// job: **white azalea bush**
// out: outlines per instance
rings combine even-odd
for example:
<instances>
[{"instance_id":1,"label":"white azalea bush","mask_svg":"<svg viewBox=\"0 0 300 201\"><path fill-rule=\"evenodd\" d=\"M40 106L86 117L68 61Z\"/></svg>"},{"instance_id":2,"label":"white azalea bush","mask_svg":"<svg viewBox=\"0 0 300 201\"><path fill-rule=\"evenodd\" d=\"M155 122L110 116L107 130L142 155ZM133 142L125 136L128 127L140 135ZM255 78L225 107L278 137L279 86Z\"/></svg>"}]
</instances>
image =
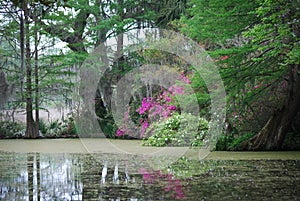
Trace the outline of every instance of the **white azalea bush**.
<instances>
[{"instance_id":1,"label":"white azalea bush","mask_svg":"<svg viewBox=\"0 0 300 201\"><path fill-rule=\"evenodd\" d=\"M153 122L146 131L144 137L143 141L143 145L150 146L195 146L193 147L203 146L205 143L205 139L208 133L209 123L206 119L194 116L195 115L185 113L181 114L176 113L170 117L166 119L160 120L162 121ZM195 130L195 124L199 128Z\"/></svg>"}]
</instances>

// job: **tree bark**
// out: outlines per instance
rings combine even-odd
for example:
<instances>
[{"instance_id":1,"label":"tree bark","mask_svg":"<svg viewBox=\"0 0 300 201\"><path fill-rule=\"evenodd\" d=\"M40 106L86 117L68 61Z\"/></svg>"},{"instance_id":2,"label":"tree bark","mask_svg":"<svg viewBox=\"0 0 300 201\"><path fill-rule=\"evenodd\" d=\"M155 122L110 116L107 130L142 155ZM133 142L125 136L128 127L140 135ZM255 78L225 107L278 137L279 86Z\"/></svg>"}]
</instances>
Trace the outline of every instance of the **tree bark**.
<instances>
[{"instance_id":1,"label":"tree bark","mask_svg":"<svg viewBox=\"0 0 300 201\"><path fill-rule=\"evenodd\" d=\"M294 120L300 110L300 78L299 74L300 70L300 64L292 65L290 69L289 80L289 86L286 98L284 105L273 114L259 133L250 139L240 144L237 149L240 150L278 150L282 149L284 142L286 136L291 127Z\"/></svg>"},{"instance_id":2,"label":"tree bark","mask_svg":"<svg viewBox=\"0 0 300 201\"><path fill-rule=\"evenodd\" d=\"M20 69L20 84L21 98L23 102L24 100L24 95L23 91L24 81L24 75L23 77L24 71L24 46L25 48L24 41L24 32L25 28L24 27L24 22L23 11L22 9L21 14L19 19L20 21L20 58L21 62Z\"/></svg>"},{"instance_id":3,"label":"tree bark","mask_svg":"<svg viewBox=\"0 0 300 201\"><path fill-rule=\"evenodd\" d=\"M30 24L29 19L28 6L26 1L22 1L22 7L24 11L25 23L25 32L26 59L26 63L25 61L26 67L26 129L25 138L34 138L38 137L38 133L36 129L35 124L33 117L32 96L32 82L31 78L32 74L31 69L31 56L30 43L29 24Z\"/></svg>"},{"instance_id":4,"label":"tree bark","mask_svg":"<svg viewBox=\"0 0 300 201\"><path fill-rule=\"evenodd\" d=\"M38 34L37 21L38 15L36 12L34 20L34 57L35 82L35 117L37 134L39 134L39 121L40 123L39 116L39 77L38 60ZM36 7L35 9L37 9Z\"/></svg>"}]
</instances>

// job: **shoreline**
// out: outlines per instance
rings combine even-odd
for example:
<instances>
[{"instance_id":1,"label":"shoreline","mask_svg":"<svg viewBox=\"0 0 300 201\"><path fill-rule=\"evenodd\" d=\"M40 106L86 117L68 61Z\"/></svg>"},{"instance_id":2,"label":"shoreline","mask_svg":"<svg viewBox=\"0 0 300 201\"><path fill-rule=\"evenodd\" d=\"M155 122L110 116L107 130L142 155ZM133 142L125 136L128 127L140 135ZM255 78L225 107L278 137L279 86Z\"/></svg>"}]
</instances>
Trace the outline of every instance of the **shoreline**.
<instances>
[{"instance_id":1,"label":"shoreline","mask_svg":"<svg viewBox=\"0 0 300 201\"><path fill-rule=\"evenodd\" d=\"M141 146L141 140L120 140L114 139L92 138L59 138L57 139L10 139L0 140L0 152L30 153L32 152L47 153L79 153L86 154L90 153L109 154L122 154L143 155L162 156L179 157L184 156L189 159L221 160L300 160L300 151L274 151L246 152L240 152L216 151L210 152L207 150L185 147L153 147Z\"/></svg>"}]
</instances>

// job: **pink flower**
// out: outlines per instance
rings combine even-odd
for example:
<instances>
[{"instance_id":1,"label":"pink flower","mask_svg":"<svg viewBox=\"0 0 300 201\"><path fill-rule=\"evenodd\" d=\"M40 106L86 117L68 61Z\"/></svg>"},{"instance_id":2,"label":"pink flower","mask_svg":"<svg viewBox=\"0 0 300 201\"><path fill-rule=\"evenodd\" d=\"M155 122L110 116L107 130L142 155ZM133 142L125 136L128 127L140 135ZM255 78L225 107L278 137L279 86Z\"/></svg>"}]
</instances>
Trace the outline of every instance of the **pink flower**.
<instances>
[{"instance_id":1,"label":"pink flower","mask_svg":"<svg viewBox=\"0 0 300 201\"><path fill-rule=\"evenodd\" d=\"M172 87L168 87L170 88L168 89L171 93L173 96L177 94L183 94L184 92L184 88L181 86L170 86Z\"/></svg>"},{"instance_id":2,"label":"pink flower","mask_svg":"<svg viewBox=\"0 0 300 201\"><path fill-rule=\"evenodd\" d=\"M169 112L168 111L164 111L162 114L162 115L164 118L168 118L169 116Z\"/></svg>"},{"instance_id":3,"label":"pink flower","mask_svg":"<svg viewBox=\"0 0 300 201\"><path fill-rule=\"evenodd\" d=\"M128 110L128 111L124 113L124 121L127 122L129 118L129 112L130 106Z\"/></svg>"},{"instance_id":4,"label":"pink flower","mask_svg":"<svg viewBox=\"0 0 300 201\"><path fill-rule=\"evenodd\" d=\"M171 111L175 111L177 109L176 106L172 105L171 105L167 108Z\"/></svg>"},{"instance_id":5,"label":"pink flower","mask_svg":"<svg viewBox=\"0 0 300 201\"><path fill-rule=\"evenodd\" d=\"M171 102L171 98L169 96L165 96L164 98L166 102Z\"/></svg>"},{"instance_id":6,"label":"pink flower","mask_svg":"<svg viewBox=\"0 0 300 201\"><path fill-rule=\"evenodd\" d=\"M178 78L188 84L191 84L191 82L188 77L183 74L185 73L181 73L180 77Z\"/></svg>"},{"instance_id":7,"label":"pink flower","mask_svg":"<svg viewBox=\"0 0 300 201\"><path fill-rule=\"evenodd\" d=\"M221 60L225 60L229 58L229 56L227 55L224 56L223 57L222 55Z\"/></svg>"},{"instance_id":8,"label":"pink flower","mask_svg":"<svg viewBox=\"0 0 300 201\"><path fill-rule=\"evenodd\" d=\"M160 114L162 110L162 106L160 105L156 105L152 108L151 109L149 113L150 118L151 117L155 117L156 115L160 115Z\"/></svg>"},{"instance_id":9,"label":"pink flower","mask_svg":"<svg viewBox=\"0 0 300 201\"><path fill-rule=\"evenodd\" d=\"M120 129L119 128L116 132L116 136L120 137L124 135L125 133L126 132Z\"/></svg>"},{"instance_id":10,"label":"pink flower","mask_svg":"<svg viewBox=\"0 0 300 201\"><path fill-rule=\"evenodd\" d=\"M149 126L149 125L148 121L144 121L142 124L142 128L140 134L140 138L142 138L144 134L146 131L146 130Z\"/></svg>"},{"instance_id":11,"label":"pink flower","mask_svg":"<svg viewBox=\"0 0 300 201\"><path fill-rule=\"evenodd\" d=\"M140 113L138 114L144 114L147 110L148 112L153 105L153 102L151 98L143 98L142 103L142 104L138 110L136 111Z\"/></svg>"}]
</instances>

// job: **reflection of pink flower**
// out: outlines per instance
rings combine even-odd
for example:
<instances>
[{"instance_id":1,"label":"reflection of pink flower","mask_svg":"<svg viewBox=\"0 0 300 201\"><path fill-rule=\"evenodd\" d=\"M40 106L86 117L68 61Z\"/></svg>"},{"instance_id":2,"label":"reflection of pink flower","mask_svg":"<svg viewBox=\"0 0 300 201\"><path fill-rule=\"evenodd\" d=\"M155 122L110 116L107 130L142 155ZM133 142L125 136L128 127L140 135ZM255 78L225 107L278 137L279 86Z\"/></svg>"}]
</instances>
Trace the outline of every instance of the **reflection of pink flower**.
<instances>
[{"instance_id":1,"label":"reflection of pink flower","mask_svg":"<svg viewBox=\"0 0 300 201\"><path fill-rule=\"evenodd\" d=\"M144 183L148 184L159 183L157 184L165 183L165 187L163 188L165 192L173 192L175 193L171 196L175 199L181 199L185 198L185 196L182 189L182 184L181 186L180 180L176 179L173 178L175 177L171 174L163 174L161 171L157 170L159 171L150 172L143 168L141 168L139 172L142 174Z\"/></svg>"},{"instance_id":2,"label":"reflection of pink flower","mask_svg":"<svg viewBox=\"0 0 300 201\"><path fill-rule=\"evenodd\" d=\"M175 185L174 183L174 188L176 195L175 193L175 198L178 199L183 199L185 196L182 190L182 186L179 180L178 179L174 181Z\"/></svg>"},{"instance_id":3,"label":"reflection of pink flower","mask_svg":"<svg viewBox=\"0 0 300 201\"><path fill-rule=\"evenodd\" d=\"M146 169L142 168L141 167L140 172L143 176L143 180L144 182L149 184L150 182L150 184L154 183L155 178L153 174L149 173Z\"/></svg>"}]
</instances>

